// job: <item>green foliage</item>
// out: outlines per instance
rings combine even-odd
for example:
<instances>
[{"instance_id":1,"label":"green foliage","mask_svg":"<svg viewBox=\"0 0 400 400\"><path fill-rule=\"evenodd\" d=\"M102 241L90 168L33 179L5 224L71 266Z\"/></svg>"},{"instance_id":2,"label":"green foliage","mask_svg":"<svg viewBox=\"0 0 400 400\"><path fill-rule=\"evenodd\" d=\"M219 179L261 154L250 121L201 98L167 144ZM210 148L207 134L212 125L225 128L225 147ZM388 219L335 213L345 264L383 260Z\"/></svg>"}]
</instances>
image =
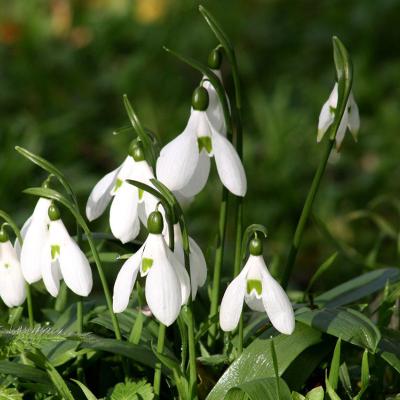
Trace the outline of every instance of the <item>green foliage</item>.
<instances>
[{"instance_id":1,"label":"green foliage","mask_svg":"<svg viewBox=\"0 0 400 400\"><path fill-rule=\"evenodd\" d=\"M109 400L151 400L155 397L151 385L144 380L136 382L129 381L125 383L121 383L117 384L111 392L109 396Z\"/></svg>"},{"instance_id":2,"label":"green foliage","mask_svg":"<svg viewBox=\"0 0 400 400\"><path fill-rule=\"evenodd\" d=\"M21 400L23 399L23 395L20 393L14 388L6 388L0 387L0 400Z\"/></svg>"}]
</instances>

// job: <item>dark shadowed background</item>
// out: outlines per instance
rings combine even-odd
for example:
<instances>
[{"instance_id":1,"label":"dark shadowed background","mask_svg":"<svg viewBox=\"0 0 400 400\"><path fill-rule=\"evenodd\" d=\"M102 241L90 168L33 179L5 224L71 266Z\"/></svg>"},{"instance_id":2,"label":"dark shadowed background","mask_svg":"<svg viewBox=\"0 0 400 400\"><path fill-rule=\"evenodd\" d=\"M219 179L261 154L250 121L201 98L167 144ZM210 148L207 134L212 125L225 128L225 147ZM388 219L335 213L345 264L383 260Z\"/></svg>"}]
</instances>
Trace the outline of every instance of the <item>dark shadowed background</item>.
<instances>
[{"instance_id":1,"label":"dark shadowed background","mask_svg":"<svg viewBox=\"0 0 400 400\"><path fill-rule=\"evenodd\" d=\"M322 149L316 142L316 128L320 108L332 89L334 77L331 37L337 34L348 48L355 65L354 93L360 109L361 125L358 144L347 134L340 156L332 157L316 203L315 213L324 220L331 233L349 246L349 258L339 258L324 285L329 287L373 265L376 256L381 263L396 265L400 191L399 88L400 77L399 34L400 3L396 0L302 1L219 0L202 2L220 21L235 44L244 87L245 160L249 186L245 207L245 224L256 222L266 225L269 231L267 254L277 268L285 261L291 238ZM0 0L0 208L8 211L21 223L30 214L35 200L20 193L25 187L40 185L45 175L14 151L14 145L23 146L45 157L62 169L79 195L83 209L91 188L98 179L122 161L132 136L128 134L112 135L112 131L129 123L122 101L122 95L127 92L144 125L156 132L161 142L165 143L183 130L188 116L191 94L201 76L161 49L163 45L203 61L217 42L197 10L199 2L164 0L47 0ZM221 190L214 170L212 179L187 212L191 233L205 250L213 245ZM304 287L310 275L335 249L335 245L310 222L295 272L293 287ZM371 202L384 195L386 200L376 207L381 217L371 219L371 213L353 211L375 208ZM225 267L229 269L232 258L232 235L230 233ZM355 262L351 256L355 248L364 256L366 262ZM228 92L232 86L228 66L223 65ZM106 228L108 219L105 215L95 228Z\"/></svg>"}]
</instances>

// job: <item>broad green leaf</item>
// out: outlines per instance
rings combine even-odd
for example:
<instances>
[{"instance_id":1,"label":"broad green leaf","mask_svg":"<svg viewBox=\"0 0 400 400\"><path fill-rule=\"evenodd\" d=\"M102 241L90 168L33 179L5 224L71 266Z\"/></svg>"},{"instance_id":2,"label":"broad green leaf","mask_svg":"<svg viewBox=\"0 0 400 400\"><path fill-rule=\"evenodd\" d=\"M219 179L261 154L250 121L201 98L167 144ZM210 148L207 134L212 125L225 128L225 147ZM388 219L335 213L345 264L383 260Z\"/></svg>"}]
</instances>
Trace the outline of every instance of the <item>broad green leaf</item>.
<instances>
[{"instance_id":1,"label":"broad green leaf","mask_svg":"<svg viewBox=\"0 0 400 400\"><path fill-rule=\"evenodd\" d=\"M389 364L400 373L400 333L397 331L386 329L382 330L382 339L380 342L378 347L379 351L379 355Z\"/></svg>"},{"instance_id":2,"label":"broad green leaf","mask_svg":"<svg viewBox=\"0 0 400 400\"><path fill-rule=\"evenodd\" d=\"M17 389L13 388L4 388L0 387L0 400L23 400L23 394L19 393Z\"/></svg>"},{"instance_id":3,"label":"broad green leaf","mask_svg":"<svg viewBox=\"0 0 400 400\"><path fill-rule=\"evenodd\" d=\"M55 368L40 351L36 351L35 353L31 352L26 353L26 356L40 368L45 370L61 397L65 400L74 400L73 396L66 383L59 373Z\"/></svg>"},{"instance_id":4,"label":"broad green leaf","mask_svg":"<svg viewBox=\"0 0 400 400\"><path fill-rule=\"evenodd\" d=\"M118 341L120 340L98 338L94 337L89 340L81 342L80 348L86 348L95 350L108 352L121 355L131 359L142 365L146 366L150 368L154 368L156 363L156 358L153 353L150 349L142 345L142 346L131 344L133 343Z\"/></svg>"},{"instance_id":5,"label":"broad green leaf","mask_svg":"<svg viewBox=\"0 0 400 400\"><path fill-rule=\"evenodd\" d=\"M336 344L333 355L330 367L328 379L333 389L336 390L337 388L339 377L340 362L341 352L341 338L339 337Z\"/></svg>"},{"instance_id":6,"label":"broad green leaf","mask_svg":"<svg viewBox=\"0 0 400 400\"><path fill-rule=\"evenodd\" d=\"M397 268L385 268L369 272L344 283L330 290L315 298L315 304L322 304L328 307L335 307L345 305L354 302L378 291L384 288L387 282L393 283L400 279L400 270Z\"/></svg>"},{"instance_id":7,"label":"broad green leaf","mask_svg":"<svg viewBox=\"0 0 400 400\"><path fill-rule=\"evenodd\" d=\"M306 395L305 400L323 400L324 398L324 390L321 385L309 391Z\"/></svg>"},{"instance_id":8,"label":"broad green leaf","mask_svg":"<svg viewBox=\"0 0 400 400\"><path fill-rule=\"evenodd\" d=\"M51 383L47 374L43 371L33 366L21 364L16 362L6 361L0 361L0 373L2 374L11 375L17 377L22 380L30 381L47 385L50 387Z\"/></svg>"},{"instance_id":9,"label":"broad green leaf","mask_svg":"<svg viewBox=\"0 0 400 400\"><path fill-rule=\"evenodd\" d=\"M381 338L381 334L372 321L358 311L352 309L330 308L319 310L311 310L307 308L302 308L296 314L296 320L301 322L309 326L353 344L367 349L374 353Z\"/></svg>"},{"instance_id":10,"label":"broad green leaf","mask_svg":"<svg viewBox=\"0 0 400 400\"><path fill-rule=\"evenodd\" d=\"M263 378L272 378L275 376L270 345L270 337L262 335L256 339L246 348L238 359L233 362L220 379L207 397L207 400L218 400L223 399L225 395L231 388L236 387L245 382ZM321 340L321 333L301 323L297 323L296 328L293 334L289 336L281 334L273 338L276 351L280 376L303 351Z\"/></svg>"},{"instance_id":11,"label":"broad green leaf","mask_svg":"<svg viewBox=\"0 0 400 400\"><path fill-rule=\"evenodd\" d=\"M70 379L74 382L79 386L86 397L87 400L98 400L94 394L81 382L77 380L73 379Z\"/></svg>"},{"instance_id":12,"label":"broad green leaf","mask_svg":"<svg viewBox=\"0 0 400 400\"><path fill-rule=\"evenodd\" d=\"M275 378L265 378L245 382L229 390L223 400L278 400L277 394L279 389L279 400L291 400L291 395L287 384L281 379L279 379L279 386Z\"/></svg>"},{"instance_id":13,"label":"broad green leaf","mask_svg":"<svg viewBox=\"0 0 400 400\"><path fill-rule=\"evenodd\" d=\"M152 400L154 397L153 389L151 385L144 380L136 382L129 381L125 383L120 383L115 386L111 393L109 400Z\"/></svg>"},{"instance_id":14,"label":"broad green leaf","mask_svg":"<svg viewBox=\"0 0 400 400\"><path fill-rule=\"evenodd\" d=\"M301 394L297 392L292 392L292 400L305 400L305 396L304 396Z\"/></svg>"}]
</instances>

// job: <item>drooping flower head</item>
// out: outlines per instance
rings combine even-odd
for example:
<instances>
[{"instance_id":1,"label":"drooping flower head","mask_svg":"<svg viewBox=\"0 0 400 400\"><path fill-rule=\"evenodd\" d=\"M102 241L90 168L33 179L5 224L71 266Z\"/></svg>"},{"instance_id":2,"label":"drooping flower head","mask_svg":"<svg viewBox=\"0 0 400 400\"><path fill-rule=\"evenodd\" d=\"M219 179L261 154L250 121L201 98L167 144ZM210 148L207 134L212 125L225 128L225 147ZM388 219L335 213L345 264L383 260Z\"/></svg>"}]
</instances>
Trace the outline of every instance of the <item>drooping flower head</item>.
<instances>
[{"instance_id":1,"label":"drooping flower head","mask_svg":"<svg viewBox=\"0 0 400 400\"><path fill-rule=\"evenodd\" d=\"M35 208L33 215L27 221L21 231L24 240L21 250L21 261L22 273L28 283L33 283L42 279L48 292L55 298L58 294L62 278L68 287L75 293L81 296L89 296L93 283L91 267L85 255L68 233L61 219L57 207L48 199L40 198Z\"/></svg>"},{"instance_id":2,"label":"drooping flower head","mask_svg":"<svg viewBox=\"0 0 400 400\"><path fill-rule=\"evenodd\" d=\"M162 233L164 224L162 214L158 211L154 211L149 215L147 225L149 234L145 242L138 251L129 258L122 266L114 285L113 296L113 306L114 312L118 313L122 312L127 308L130 296L137 278L139 271L141 276L146 278L145 289L145 297L148 305L153 315L162 323L167 326L171 325L177 318L180 312L181 306L187 303L190 293L190 282L188 273L168 246Z\"/></svg>"},{"instance_id":3,"label":"drooping flower head","mask_svg":"<svg viewBox=\"0 0 400 400\"><path fill-rule=\"evenodd\" d=\"M336 147L339 151L344 138L347 127L352 135L354 140L357 141L357 135L359 130L360 124L359 111L352 92L351 91L346 106L346 107L336 135ZM334 120L338 101L338 85L336 82L328 100L324 103L319 116L318 129L317 142L320 142L330 126L331 126Z\"/></svg>"},{"instance_id":4,"label":"drooping flower head","mask_svg":"<svg viewBox=\"0 0 400 400\"><path fill-rule=\"evenodd\" d=\"M163 148L157 161L157 178L173 191L179 191L185 196L190 197L195 195L203 189L208 179L210 168L210 158L214 157L219 177L226 188L237 196L244 196L247 189L246 175L241 161L232 143L213 126L207 113L209 105L209 92L201 85L193 92L192 104L193 109L186 127L181 134Z\"/></svg>"},{"instance_id":5,"label":"drooping flower head","mask_svg":"<svg viewBox=\"0 0 400 400\"><path fill-rule=\"evenodd\" d=\"M10 308L20 306L25 300L26 296L25 281L22 274L20 264L16 250L11 243L7 234L2 227L0 230L0 296L5 304Z\"/></svg>"},{"instance_id":6,"label":"drooping flower head","mask_svg":"<svg viewBox=\"0 0 400 400\"><path fill-rule=\"evenodd\" d=\"M143 145L139 140L134 140L131 145L127 157L120 167L103 177L94 187L89 197L86 208L86 214L89 221L96 219L104 212L111 201L110 216L110 227L113 235L124 243L134 240L140 232L140 219L145 224L149 213L154 210L154 206L157 202L156 198L150 194L141 190L127 182L128 179L139 181L153 187L151 181L154 177L152 169L145 159Z\"/></svg>"},{"instance_id":7,"label":"drooping flower head","mask_svg":"<svg viewBox=\"0 0 400 400\"><path fill-rule=\"evenodd\" d=\"M220 326L225 331L232 331L237 327L242 311L244 301L253 311L266 312L273 326L280 332L288 335L293 332L295 325L294 315L292 306L285 292L279 284L271 275L266 267L262 253L262 241L258 238L254 238L250 243L250 255L244 267L240 273L229 285L226 290L221 303L220 312Z\"/></svg>"}]
</instances>

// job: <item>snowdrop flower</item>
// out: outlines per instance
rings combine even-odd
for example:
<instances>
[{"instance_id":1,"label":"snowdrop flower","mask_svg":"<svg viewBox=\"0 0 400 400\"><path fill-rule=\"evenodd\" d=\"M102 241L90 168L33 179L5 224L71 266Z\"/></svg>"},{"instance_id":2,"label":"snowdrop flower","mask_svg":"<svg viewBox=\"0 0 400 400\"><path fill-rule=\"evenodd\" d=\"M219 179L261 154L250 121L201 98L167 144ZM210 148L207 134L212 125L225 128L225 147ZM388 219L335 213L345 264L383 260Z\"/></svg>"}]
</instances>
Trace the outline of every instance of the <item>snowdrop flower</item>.
<instances>
[{"instance_id":1,"label":"snowdrop flower","mask_svg":"<svg viewBox=\"0 0 400 400\"><path fill-rule=\"evenodd\" d=\"M50 221L48 214L48 211L51 204L50 200L43 198L39 199L32 215L25 223L21 231L23 242L20 259L22 272L25 279L30 285L42 279L41 263L42 261L42 250L44 242L47 240L48 234L48 228Z\"/></svg>"},{"instance_id":2,"label":"snowdrop flower","mask_svg":"<svg viewBox=\"0 0 400 400\"><path fill-rule=\"evenodd\" d=\"M357 135L360 125L359 111L352 92L350 92L346 107L336 135L336 148L339 150L343 141L347 127L349 129L355 141L357 141ZM328 99L323 106L319 116L318 129L317 142L321 141L324 135L334 120L338 99L338 85L336 82Z\"/></svg>"},{"instance_id":3,"label":"snowdrop flower","mask_svg":"<svg viewBox=\"0 0 400 400\"><path fill-rule=\"evenodd\" d=\"M90 294L93 284L92 273L89 262L85 255L74 240L69 235L60 217L59 211L55 205L51 205L48 210L48 214L50 220L47 238L42 245L42 250L41 269L43 281L48 292L54 297L58 295L60 284L60 279L64 280L68 288L78 295L86 297Z\"/></svg>"},{"instance_id":4,"label":"snowdrop flower","mask_svg":"<svg viewBox=\"0 0 400 400\"><path fill-rule=\"evenodd\" d=\"M254 311L266 312L273 326L280 332L289 335L294 331L295 323L293 309L291 304L286 294L280 285L270 274L265 264L262 254L262 243L260 239L254 238L250 243L250 255L244 267L240 273L228 286L222 300L220 310L220 326L225 331L232 331L237 327L243 307L243 300Z\"/></svg>"},{"instance_id":5,"label":"snowdrop flower","mask_svg":"<svg viewBox=\"0 0 400 400\"><path fill-rule=\"evenodd\" d=\"M194 92L192 100L193 110L190 115L188 123L184 131L177 137L163 148L157 161L157 178L173 191L180 191L185 197L190 197L200 192L206 184L210 169L210 157L214 157L220 179L225 187L237 196L244 196L247 189L246 175L241 161L232 143L222 134L215 129L206 112L209 105L209 95L205 87L198 87Z\"/></svg>"},{"instance_id":6,"label":"snowdrop flower","mask_svg":"<svg viewBox=\"0 0 400 400\"><path fill-rule=\"evenodd\" d=\"M26 296L25 281L22 274L19 260L15 249L11 243L7 234L2 228L0 231L0 296L6 305L11 308L12 307L20 306L25 300Z\"/></svg>"},{"instance_id":7,"label":"snowdrop flower","mask_svg":"<svg viewBox=\"0 0 400 400\"><path fill-rule=\"evenodd\" d=\"M143 146L141 142L137 140L132 142L129 150L129 154L121 166L103 177L94 187L89 197L86 208L86 214L89 221L96 219L103 213L110 202L112 201L110 211L110 227L113 235L124 243L134 240L139 233L140 227L140 219L145 225L148 214L154 209L157 199L149 193L145 192L126 182L129 179L139 181L153 187L150 181L154 176L152 169L146 161L144 155Z\"/></svg>"},{"instance_id":8,"label":"snowdrop flower","mask_svg":"<svg viewBox=\"0 0 400 400\"><path fill-rule=\"evenodd\" d=\"M198 244L194 240L193 238L189 237L189 245L190 253L189 257L190 267L190 276L192 300L194 300L196 296L198 288L203 286L205 284L207 276L207 265L202 251ZM174 226L174 253L179 262L183 265L185 265L185 260L183 246L183 241L182 232L179 223L175 223ZM168 229L165 236L168 243L169 241Z\"/></svg>"},{"instance_id":9,"label":"snowdrop flower","mask_svg":"<svg viewBox=\"0 0 400 400\"><path fill-rule=\"evenodd\" d=\"M115 282L113 293L113 310L117 313L123 312L128 306L130 295L132 291L139 272L142 277L146 277L145 290L145 295L148 306L154 316L162 323L167 326L171 325L177 318L180 312L181 306L187 303L190 293L190 282L188 274L183 265L179 262L174 254L168 247L162 234L163 228L163 219L162 214L158 211L154 211L149 215L147 227L149 232L148 237L142 247L123 264Z\"/></svg>"}]
</instances>

